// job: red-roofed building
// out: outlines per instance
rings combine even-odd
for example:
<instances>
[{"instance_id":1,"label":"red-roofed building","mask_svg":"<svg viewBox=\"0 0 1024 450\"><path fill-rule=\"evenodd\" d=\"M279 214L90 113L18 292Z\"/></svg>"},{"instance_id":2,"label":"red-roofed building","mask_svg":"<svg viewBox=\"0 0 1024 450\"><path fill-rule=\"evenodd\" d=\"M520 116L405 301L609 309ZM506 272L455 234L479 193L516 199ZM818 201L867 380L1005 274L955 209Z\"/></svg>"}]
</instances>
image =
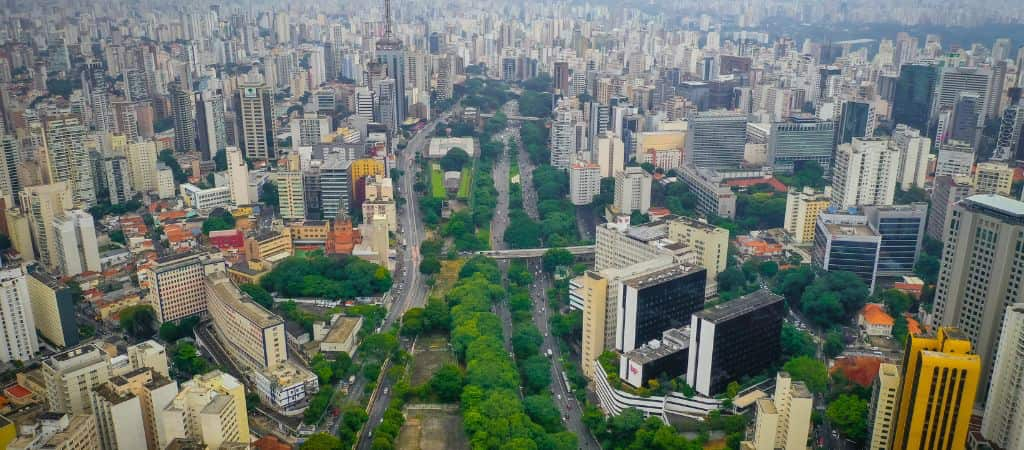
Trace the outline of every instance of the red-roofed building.
<instances>
[{"instance_id":1,"label":"red-roofed building","mask_svg":"<svg viewBox=\"0 0 1024 450\"><path fill-rule=\"evenodd\" d=\"M164 227L164 233L167 237L169 247L176 252L181 252L190 250L196 247L198 243L195 235L185 227L179 224L169 224Z\"/></svg>"},{"instance_id":2,"label":"red-roofed building","mask_svg":"<svg viewBox=\"0 0 1024 450\"><path fill-rule=\"evenodd\" d=\"M863 308L858 317L858 324L868 336L875 336L890 337L894 320L885 310L883 304L873 303L868 303Z\"/></svg>"},{"instance_id":3,"label":"red-roofed building","mask_svg":"<svg viewBox=\"0 0 1024 450\"><path fill-rule=\"evenodd\" d=\"M648 215L651 221L655 221L671 214L670 210L666 208L662 207L651 207L648 211Z\"/></svg>"},{"instance_id":4,"label":"red-roofed building","mask_svg":"<svg viewBox=\"0 0 1024 450\"><path fill-rule=\"evenodd\" d=\"M241 230L234 229L232 230L223 230L213 231L209 233L210 244L215 247L223 251L241 251L244 247L244 235Z\"/></svg>"},{"instance_id":5,"label":"red-roofed building","mask_svg":"<svg viewBox=\"0 0 1024 450\"><path fill-rule=\"evenodd\" d=\"M735 241L739 251L742 254L750 256L765 257L778 256L783 254L783 245L773 241L747 236L738 236Z\"/></svg>"},{"instance_id":6,"label":"red-roofed building","mask_svg":"<svg viewBox=\"0 0 1024 450\"><path fill-rule=\"evenodd\" d=\"M740 178L738 179L732 179L725 181L726 186L741 188L747 188L761 184L768 184L777 192L782 193L786 193L788 190L787 186L780 181L774 178Z\"/></svg>"}]
</instances>

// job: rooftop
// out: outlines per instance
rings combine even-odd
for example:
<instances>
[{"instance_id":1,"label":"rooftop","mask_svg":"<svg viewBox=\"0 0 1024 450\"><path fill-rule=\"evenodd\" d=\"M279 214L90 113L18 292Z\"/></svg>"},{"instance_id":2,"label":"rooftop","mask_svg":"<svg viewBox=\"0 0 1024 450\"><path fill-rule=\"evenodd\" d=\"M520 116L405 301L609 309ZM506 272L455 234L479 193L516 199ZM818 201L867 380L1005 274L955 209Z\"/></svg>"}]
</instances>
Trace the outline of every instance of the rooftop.
<instances>
[{"instance_id":1,"label":"rooftop","mask_svg":"<svg viewBox=\"0 0 1024 450\"><path fill-rule=\"evenodd\" d=\"M213 290L216 297L228 307L263 329L284 323L282 319L256 303L246 294L238 289L228 278L226 274L217 272L207 276L206 281L208 288Z\"/></svg>"},{"instance_id":2,"label":"rooftop","mask_svg":"<svg viewBox=\"0 0 1024 450\"><path fill-rule=\"evenodd\" d=\"M764 289L759 290L736 299L696 313L697 316L705 320L715 323L719 323L734 319L754 311L774 304L783 301L782 297Z\"/></svg>"},{"instance_id":3,"label":"rooftop","mask_svg":"<svg viewBox=\"0 0 1024 450\"><path fill-rule=\"evenodd\" d=\"M355 316L339 316L332 325L330 330L323 341L328 343L335 342L341 342L347 339L354 332L359 330L355 329L360 325L363 317Z\"/></svg>"},{"instance_id":4,"label":"rooftop","mask_svg":"<svg viewBox=\"0 0 1024 450\"><path fill-rule=\"evenodd\" d=\"M674 266L659 270L642 274L623 281L623 284L636 289L644 289L686 276L707 269L683 266Z\"/></svg>"},{"instance_id":5,"label":"rooftop","mask_svg":"<svg viewBox=\"0 0 1024 450\"><path fill-rule=\"evenodd\" d=\"M887 326L891 326L894 324L894 320L884 309L883 305L876 303L867 303L862 310L861 314L866 322L872 325Z\"/></svg>"},{"instance_id":6,"label":"rooftop","mask_svg":"<svg viewBox=\"0 0 1024 450\"><path fill-rule=\"evenodd\" d=\"M983 194L971 196L962 201L966 204L972 205L1006 215L1016 219L1020 219L1024 220L1024 202L1019 201L1014 199L994 194Z\"/></svg>"}]
</instances>

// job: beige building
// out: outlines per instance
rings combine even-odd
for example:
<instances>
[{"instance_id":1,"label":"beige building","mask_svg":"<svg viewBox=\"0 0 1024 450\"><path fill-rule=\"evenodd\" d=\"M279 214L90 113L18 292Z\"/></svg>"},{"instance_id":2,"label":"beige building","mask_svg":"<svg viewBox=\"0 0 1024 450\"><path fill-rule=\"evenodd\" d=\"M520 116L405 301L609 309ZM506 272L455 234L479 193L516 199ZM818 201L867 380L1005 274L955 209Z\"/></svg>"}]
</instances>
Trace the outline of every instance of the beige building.
<instances>
[{"instance_id":1,"label":"beige building","mask_svg":"<svg viewBox=\"0 0 1024 450\"><path fill-rule=\"evenodd\" d=\"M289 158L289 167L285 170L273 173L274 180L278 189L280 213L281 218L288 220L300 220L305 218L305 200L302 171L298 167L298 153L292 153L297 158ZM296 160L294 166L292 164L292 159Z\"/></svg>"},{"instance_id":2,"label":"beige building","mask_svg":"<svg viewBox=\"0 0 1024 450\"><path fill-rule=\"evenodd\" d=\"M242 154L241 150L236 147L226 147L227 171L227 180L232 203L236 206L250 205L255 199L250 198L249 193L249 173L247 164Z\"/></svg>"},{"instance_id":3,"label":"beige building","mask_svg":"<svg viewBox=\"0 0 1024 450\"><path fill-rule=\"evenodd\" d=\"M154 191L158 189L157 156L156 142L151 141L140 142L132 143L127 146L127 156L130 175L131 186L138 192L143 192Z\"/></svg>"},{"instance_id":4,"label":"beige building","mask_svg":"<svg viewBox=\"0 0 1024 450\"><path fill-rule=\"evenodd\" d=\"M374 218L378 216L382 216L386 218L388 230L392 232L397 231L397 215L396 206L394 200L392 179L374 175L365 177L365 199L362 205L362 218L367 219Z\"/></svg>"},{"instance_id":5,"label":"beige building","mask_svg":"<svg viewBox=\"0 0 1024 450\"><path fill-rule=\"evenodd\" d=\"M804 186L803 190L790 189L787 195L786 208L784 222L784 228L792 237L796 243L808 243L813 242L817 218L821 212L828 210L831 200L831 190L828 186L821 192L817 192L812 188Z\"/></svg>"},{"instance_id":6,"label":"beige building","mask_svg":"<svg viewBox=\"0 0 1024 450\"><path fill-rule=\"evenodd\" d=\"M129 365L134 369L148 368L153 370L164 377L169 379L168 360L165 347L153 340L149 340L127 347L127 357L129 361Z\"/></svg>"},{"instance_id":7,"label":"beige building","mask_svg":"<svg viewBox=\"0 0 1024 450\"><path fill-rule=\"evenodd\" d=\"M729 230L714 226L702 221L686 217L678 216L668 220L668 239L686 245L696 253L699 265L707 270L706 295L710 297L717 293L717 275L726 269L729 240Z\"/></svg>"},{"instance_id":8,"label":"beige building","mask_svg":"<svg viewBox=\"0 0 1024 450\"><path fill-rule=\"evenodd\" d=\"M315 322L313 328L313 341L320 341L319 348L320 352L345 352L352 356L358 344L358 333L362 326L363 322L362 316L346 316L339 314L332 317L331 322Z\"/></svg>"},{"instance_id":9,"label":"beige building","mask_svg":"<svg viewBox=\"0 0 1024 450\"><path fill-rule=\"evenodd\" d=\"M165 435L171 437L196 439L210 448L218 448L227 443L249 443L249 430L245 400L245 391L243 385L232 376L215 370L206 374L196 376L191 380L181 384L179 393L161 412Z\"/></svg>"},{"instance_id":10,"label":"beige building","mask_svg":"<svg viewBox=\"0 0 1024 450\"><path fill-rule=\"evenodd\" d=\"M247 259L259 259L269 261L273 261L293 255L293 246L292 239L289 228L283 228L282 231L268 231L245 239L245 254Z\"/></svg>"},{"instance_id":11,"label":"beige building","mask_svg":"<svg viewBox=\"0 0 1024 450\"><path fill-rule=\"evenodd\" d=\"M46 389L45 393L49 410L74 414L90 414L92 409L90 397L92 388L106 382L111 376L107 354L94 344L87 344L55 355L42 362L42 372Z\"/></svg>"},{"instance_id":12,"label":"beige building","mask_svg":"<svg viewBox=\"0 0 1024 450\"><path fill-rule=\"evenodd\" d=\"M35 260L35 253L33 249L33 242L29 217L28 215L17 208L10 208L4 212L12 248L17 251L23 261L28 262Z\"/></svg>"},{"instance_id":13,"label":"beige building","mask_svg":"<svg viewBox=\"0 0 1024 450\"><path fill-rule=\"evenodd\" d=\"M900 383L900 376L898 367L894 364L884 363L879 366L879 371L874 383L868 420L868 434L871 440L869 450L889 450L892 441L895 422L896 408Z\"/></svg>"},{"instance_id":14,"label":"beige building","mask_svg":"<svg viewBox=\"0 0 1024 450\"><path fill-rule=\"evenodd\" d=\"M34 450L38 449L55 450L95 450L101 447L95 416L88 414L75 415L53 412L47 412L40 416L37 423L29 427L22 425L18 427L20 437L7 446L7 450Z\"/></svg>"},{"instance_id":15,"label":"beige building","mask_svg":"<svg viewBox=\"0 0 1024 450\"><path fill-rule=\"evenodd\" d=\"M39 261L52 272L59 272L60 259L54 223L54 219L61 216L65 211L72 209L72 195L68 184L64 182L52 184L26 187L20 194L22 207L26 211L35 248L39 256Z\"/></svg>"},{"instance_id":16,"label":"beige building","mask_svg":"<svg viewBox=\"0 0 1024 450\"><path fill-rule=\"evenodd\" d=\"M756 401L756 420L753 441L743 443L746 448L758 450L806 450L810 430L813 407L813 396L803 382L792 380L788 373L780 371L777 375L774 397L771 399L763 398Z\"/></svg>"},{"instance_id":17,"label":"beige building","mask_svg":"<svg viewBox=\"0 0 1024 450\"><path fill-rule=\"evenodd\" d=\"M61 348L77 346L79 342L79 333L76 325L74 303L69 289L57 279L45 272L38 270L30 273L26 278L29 296L31 303L36 330L48 341Z\"/></svg>"},{"instance_id":18,"label":"beige building","mask_svg":"<svg viewBox=\"0 0 1024 450\"><path fill-rule=\"evenodd\" d=\"M107 450L128 449L163 449L173 437L166 435L162 421L162 411L174 399L178 392L176 383L149 368L142 368L112 378L105 383L94 388L91 396L93 413L96 418L102 448Z\"/></svg>"},{"instance_id":19,"label":"beige building","mask_svg":"<svg viewBox=\"0 0 1024 450\"><path fill-rule=\"evenodd\" d=\"M251 369L258 369L270 367L287 360L286 339L283 320L253 301L233 284L226 274L216 273L206 277L205 284L209 313L219 340L231 355L234 360Z\"/></svg>"},{"instance_id":20,"label":"beige building","mask_svg":"<svg viewBox=\"0 0 1024 450\"><path fill-rule=\"evenodd\" d=\"M685 145L685 133L680 131L649 131L638 133L637 138L636 150L637 154L636 159L638 163L649 163L667 170L678 168L682 164L683 154L683 149Z\"/></svg>"},{"instance_id":21,"label":"beige building","mask_svg":"<svg viewBox=\"0 0 1024 450\"><path fill-rule=\"evenodd\" d=\"M140 284L148 286L147 303L154 307L158 322L175 321L189 316L205 314L207 309L206 291L203 281L207 275L225 271L224 262L221 257L208 254L200 254L187 252L158 259L155 265L139 272Z\"/></svg>"},{"instance_id":22,"label":"beige building","mask_svg":"<svg viewBox=\"0 0 1024 450\"><path fill-rule=\"evenodd\" d=\"M996 194L1006 196L1010 196L1013 181L1014 169L1005 164L993 162L984 162L976 165L973 181L975 192L979 194Z\"/></svg>"}]
</instances>

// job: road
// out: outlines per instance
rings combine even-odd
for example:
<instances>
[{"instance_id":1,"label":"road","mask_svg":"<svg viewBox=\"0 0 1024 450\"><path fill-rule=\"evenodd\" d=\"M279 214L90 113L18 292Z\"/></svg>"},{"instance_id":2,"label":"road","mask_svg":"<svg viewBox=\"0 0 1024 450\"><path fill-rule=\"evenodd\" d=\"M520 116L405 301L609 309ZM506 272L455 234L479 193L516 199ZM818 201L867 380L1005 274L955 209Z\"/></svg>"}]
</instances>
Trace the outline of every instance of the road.
<instances>
[{"instance_id":1,"label":"road","mask_svg":"<svg viewBox=\"0 0 1024 450\"><path fill-rule=\"evenodd\" d=\"M407 309L425 306L427 297L427 289L419 272L420 246L424 236L424 227L420 217L413 187L418 166L414 158L417 152L425 153L426 146L433 135L437 123L448 118L451 113L445 113L430 122L409 140L405 148L397 155L398 168L404 172L398 184L399 195L407 200L403 211L399 211L400 237L406 241L405 250L401 252L401 275L396 277L395 299L391 305L380 329L384 330L389 329L391 325L398 322ZM356 448L363 450L371 449L372 432L380 423L391 399L391 384L385 380L377 388L368 406L368 419L359 436ZM400 342L404 350L410 351L415 342L404 339ZM359 388L354 394L361 393L367 381L363 381L352 388ZM380 373L386 373L389 365L385 363ZM331 428L336 432L337 422Z\"/></svg>"}]
</instances>

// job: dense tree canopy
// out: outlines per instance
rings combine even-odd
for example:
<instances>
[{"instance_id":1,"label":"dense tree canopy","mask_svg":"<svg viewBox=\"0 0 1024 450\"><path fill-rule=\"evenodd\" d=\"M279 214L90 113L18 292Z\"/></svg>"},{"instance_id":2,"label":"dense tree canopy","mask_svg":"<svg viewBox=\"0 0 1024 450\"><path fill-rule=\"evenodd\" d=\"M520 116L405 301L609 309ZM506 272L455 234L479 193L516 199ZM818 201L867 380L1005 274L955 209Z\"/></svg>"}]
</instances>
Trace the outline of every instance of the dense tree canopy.
<instances>
[{"instance_id":1,"label":"dense tree canopy","mask_svg":"<svg viewBox=\"0 0 1024 450\"><path fill-rule=\"evenodd\" d=\"M352 256L329 257L315 256L295 256L287 258L261 279L260 284L266 291L274 292L283 297L311 297L335 299L349 299L362 296L370 296L383 293L391 288L392 277L386 268Z\"/></svg>"}]
</instances>

